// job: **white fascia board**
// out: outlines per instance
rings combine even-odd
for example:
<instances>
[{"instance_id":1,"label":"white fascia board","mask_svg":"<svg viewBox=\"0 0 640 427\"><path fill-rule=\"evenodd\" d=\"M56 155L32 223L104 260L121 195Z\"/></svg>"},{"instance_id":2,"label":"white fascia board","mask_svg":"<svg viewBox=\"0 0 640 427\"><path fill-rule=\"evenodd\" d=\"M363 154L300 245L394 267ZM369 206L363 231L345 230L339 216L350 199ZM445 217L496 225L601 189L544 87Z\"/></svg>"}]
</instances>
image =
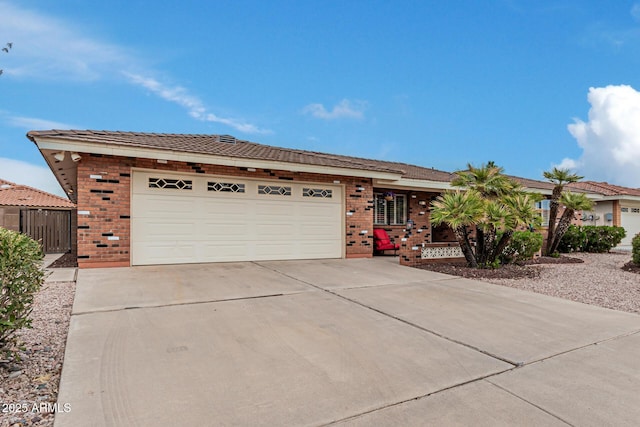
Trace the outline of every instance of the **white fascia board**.
<instances>
[{"instance_id":1,"label":"white fascia board","mask_svg":"<svg viewBox=\"0 0 640 427\"><path fill-rule=\"evenodd\" d=\"M35 137L36 143L40 150L46 149L128 157L135 158L143 158L228 166L279 170L346 176L393 180L401 177L399 173L366 170L296 163L291 163L268 160L250 159L235 157L230 157L198 153L192 153L170 150L164 150L142 147L132 147L91 142L71 141L59 139L39 138Z\"/></svg>"},{"instance_id":2,"label":"white fascia board","mask_svg":"<svg viewBox=\"0 0 640 427\"><path fill-rule=\"evenodd\" d=\"M434 190L439 192L445 190L449 190L454 189L449 182L435 181L415 179L401 178L396 180L382 179L378 179L374 180L374 186L389 188L399 189L418 190L423 191Z\"/></svg>"},{"instance_id":3,"label":"white fascia board","mask_svg":"<svg viewBox=\"0 0 640 427\"><path fill-rule=\"evenodd\" d=\"M626 195L614 195L612 196L601 196L603 201L604 200L610 201L618 200L631 201L635 201L640 202L640 196Z\"/></svg>"},{"instance_id":4,"label":"white fascia board","mask_svg":"<svg viewBox=\"0 0 640 427\"><path fill-rule=\"evenodd\" d=\"M431 190L441 191L448 190L464 190L464 188L452 186L450 182L413 179L404 178L393 181L385 180L374 180L374 186L402 189ZM545 195L551 195L553 191L546 189L541 189L524 187L524 191L528 192L544 194Z\"/></svg>"}]
</instances>

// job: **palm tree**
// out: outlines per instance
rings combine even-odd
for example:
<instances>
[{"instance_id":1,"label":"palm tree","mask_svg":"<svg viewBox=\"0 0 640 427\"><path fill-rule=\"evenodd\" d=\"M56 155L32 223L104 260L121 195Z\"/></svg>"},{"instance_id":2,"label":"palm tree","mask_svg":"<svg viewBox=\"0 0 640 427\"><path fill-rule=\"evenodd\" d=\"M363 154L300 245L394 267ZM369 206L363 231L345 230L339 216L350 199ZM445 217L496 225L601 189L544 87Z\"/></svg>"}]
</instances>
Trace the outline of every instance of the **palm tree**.
<instances>
[{"instance_id":1,"label":"palm tree","mask_svg":"<svg viewBox=\"0 0 640 427\"><path fill-rule=\"evenodd\" d=\"M548 244L549 255L556 252L561 239L569 227L576 211L587 210L591 210L593 206L593 202L587 198L586 194L580 193L572 193L568 191L567 192L563 192L559 202L566 207L565 208L554 234L550 247Z\"/></svg>"},{"instance_id":2,"label":"palm tree","mask_svg":"<svg viewBox=\"0 0 640 427\"><path fill-rule=\"evenodd\" d=\"M484 201L480 194L474 190L469 190L464 192L460 191L445 192L432 202L431 222L436 226L445 223L452 229L464 255L468 265L477 269L478 264L474 255L469 237L470 228L478 224L482 219L484 215Z\"/></svg>"},{"instance_id":3,"label":"palm tree","mask_svg":"<svg viewBox=\"0 0 640 427\"><path fill-rule=\"evenodd\" d=\"M500 239L495 245L493 250L488 257L489 262L494 262L497 257L502 253L509 243L514 232L519 228L524 226L529 227L533 226L536 227L540 224L541 219L535 207L535 202L540 199L540 195L536 193L516 192L503 198L502 202L506 208L507 213L505 217L502 227L504 231Z\"/></svg>"},{"instance_id":4,"label":"palm tree","mask_svg":"<svg viewBox=\"0 0 640 427\"><path fill-rule=\"evenodd\" d=\"M482 197L494 199L519 187L518 183L503 174L504 168L497 166L491 161L486 164L483 164L479 167L475 167L471 164L467 164L467 169L455 172L457 176L451 182L451 186L460 187L472 188L481 193Z\"/></svg>"},{"instance_id":5,"label":"palm tree","mask_svg":"<svg viewBox=\"0 0 640 427\"><path fill-rule=\"evenodd\" d=\"M555 252L551 250L552 243L555 239L556 231L556 222L558 213L559 203L565 185L571 183L580 181L583 177L573 173L571 173L569 169L560 169L555 167L550 171L545 171L543 174L546 179L554 184L555 184L550 202L549 220L547 238L547 243L545 251L546 256Z\"/></svg>"},{"instance_id":6,"label":"palm tree","mask_svg":"<svg viewBox=\"0 0 640 427\"><path fill-rule=\"evenodd\" d=\"M467 170L455 172L458 176L452 181L452 185L468 188L465 192L458 191L445 193L432 202L431 220L434 225L445 223L451 227L470 267L492 266L509 242L515 230L520 226L534 223L539 216L534 208L534 203L539 197L534 193L525 193L517 182L502 174L503 169L490 162L478 168L469 165ZM469 240L469 232L475 228L476 234L475 251Z\"/></svg>"},{"instance_id":7,"label":"palm tree","mask_svg":"<svg viewBox=\"0 0 640 427\"><path fill-rule=\"evenodd\" d=\"M484 220L476 228L476 240L477 244L475 253L478 264L482 266L493 263L498 254L496 245L497 231L505 229L505 222L510 214L509 207L504 204L504 197L522 192L521 184L503 174L504 169L496 165L493 161L489 162L478 167L468 164L466 170L456 172L456 178L450 183L454 186L474 189L486 200ZM503 242L508 242L512 234L502 235Z\"/></svg>"}]
</instances>

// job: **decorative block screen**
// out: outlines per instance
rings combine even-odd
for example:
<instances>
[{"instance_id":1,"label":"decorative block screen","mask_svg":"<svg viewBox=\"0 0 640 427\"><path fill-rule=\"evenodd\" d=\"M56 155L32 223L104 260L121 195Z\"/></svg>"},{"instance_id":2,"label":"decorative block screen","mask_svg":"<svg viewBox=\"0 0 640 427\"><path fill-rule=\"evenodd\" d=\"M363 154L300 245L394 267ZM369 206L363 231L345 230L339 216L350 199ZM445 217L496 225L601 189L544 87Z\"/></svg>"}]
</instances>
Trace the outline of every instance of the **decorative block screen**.
<instances>
[{"instance_id":1,"label":"decorative block screen","mask_svg":"<svg viewBox=\"0 0 640 427\"><path fill-rule=\"evenodd\" d=\"M444 247L422 247L421 258L424 259L430 259L453 258L464 258L461 248L458 246L448 246Z\"/></svg>"}]
</instances>

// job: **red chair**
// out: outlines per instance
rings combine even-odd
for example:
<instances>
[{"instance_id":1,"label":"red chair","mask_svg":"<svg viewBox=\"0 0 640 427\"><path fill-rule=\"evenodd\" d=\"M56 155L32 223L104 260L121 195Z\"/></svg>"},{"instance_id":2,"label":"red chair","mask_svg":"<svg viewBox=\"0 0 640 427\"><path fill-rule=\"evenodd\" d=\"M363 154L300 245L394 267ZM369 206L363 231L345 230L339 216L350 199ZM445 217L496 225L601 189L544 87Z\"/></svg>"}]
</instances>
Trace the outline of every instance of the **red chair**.
<instances>
[{"instance_id":1,"label":"red chair","mask_svg":"<svg viewBox=\"0 0 640 427\"><path fill-rule=\"evenodd\" d=\"M400 245L393 243L387 233L384 229L374 229L374 252L383 252L387 250L394 250L394 256L396 255L396 251L400 248Z\"/></svg>"}]
</instances>

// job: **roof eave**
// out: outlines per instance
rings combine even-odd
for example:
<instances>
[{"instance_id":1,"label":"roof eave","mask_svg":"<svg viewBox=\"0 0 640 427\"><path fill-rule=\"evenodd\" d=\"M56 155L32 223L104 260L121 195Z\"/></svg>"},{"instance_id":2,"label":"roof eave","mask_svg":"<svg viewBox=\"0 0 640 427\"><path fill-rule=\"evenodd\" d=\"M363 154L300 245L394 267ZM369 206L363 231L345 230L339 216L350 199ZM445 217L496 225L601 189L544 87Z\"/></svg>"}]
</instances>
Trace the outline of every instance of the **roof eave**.
<instances>
[{"instance_id":1,"label":"roof eave","mask_svg":"<svg viewBox=\"0 0 640 427\"><path fill-rule=\"evenodd\" d=\"M438 181L418 179L408 178L400 178L398 179L375 179L373 183L374 186L381 187L398 189L415 190L423 191L432 190L440 191L453 189L449 181Z\"/></svg>"},{"instance_id":2,"label":"roof eave","mask_svg":"<svg viewBox=\"0 0 640 427\"><path fill-rule=\"evenodd\" d=\"M624 195L620 194L622 195L614 195L604 196L603 195L602 200L612 201L615 200L636 201L640 201L640 196L630 195Z\"/></svg>"},{"instance_id":3,"label":"roof eave","mask_svg":"<svg viewBox=\"0 0 640 427\"><path fill-rule=\"evenodd\" d=\"M137 157L161 160L187 162L238 167L286 170L286 171L315 173L342 176L348 176L395 180L401 177L400 172L382 171L310 164L246 158L242 157L226 156L145 147L127 146L110 143L94 142L87 142L57 138L40 137L36 135L29 135L30 139L35 143L40 150L61 150L73 152L119 156L135 158ZM53 171L52 165L47 161Z\"/></svg>"}]
</instances>

